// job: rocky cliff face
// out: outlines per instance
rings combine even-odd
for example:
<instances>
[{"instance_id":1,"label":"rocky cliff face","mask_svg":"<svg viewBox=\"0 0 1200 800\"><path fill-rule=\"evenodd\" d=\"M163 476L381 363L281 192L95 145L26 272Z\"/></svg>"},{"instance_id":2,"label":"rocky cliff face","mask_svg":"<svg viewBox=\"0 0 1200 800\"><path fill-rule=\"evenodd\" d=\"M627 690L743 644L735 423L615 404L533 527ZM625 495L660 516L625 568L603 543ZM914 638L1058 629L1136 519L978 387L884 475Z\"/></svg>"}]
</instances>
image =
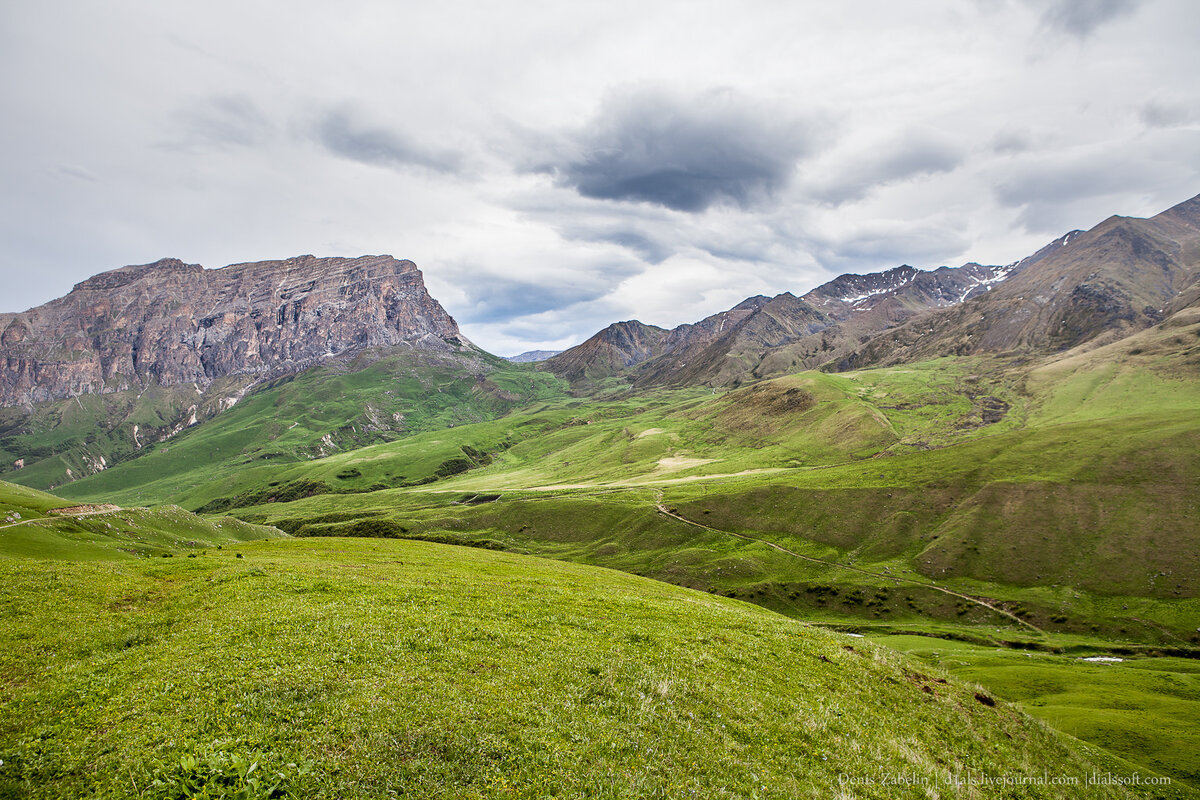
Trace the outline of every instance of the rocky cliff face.
<instances>
[{"instance_id":1,"label":"rocky cliff face","mask_svg":"<svg viewBox=\"0 0 1200 800\"><path fill-rule=\"evenodd\" d=\"M107 393L148 386L193 383L202 388L219 378L238 375L267 376L296 371L332 356L373 346L402 345L445 351L468 345L451 316L427 292L420 272L412 262L381 255L352 258L317 258L307 255L285 260L238 264L211 270L172 259L110 271L80 282L67 296L22 313L0 315L0 405L11 406L93 393Z\"/></svg>"}]
</instances>

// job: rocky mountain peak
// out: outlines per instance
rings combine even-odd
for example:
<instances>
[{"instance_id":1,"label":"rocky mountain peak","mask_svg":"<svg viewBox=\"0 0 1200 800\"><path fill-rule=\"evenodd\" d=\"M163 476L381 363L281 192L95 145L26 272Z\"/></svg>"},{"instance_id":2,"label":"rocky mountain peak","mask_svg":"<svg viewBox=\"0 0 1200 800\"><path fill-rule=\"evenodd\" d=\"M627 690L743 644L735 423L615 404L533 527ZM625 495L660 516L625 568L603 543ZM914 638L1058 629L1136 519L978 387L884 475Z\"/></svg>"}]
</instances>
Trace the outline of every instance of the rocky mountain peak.
<instances>
[{"instance_id":1,"label":"rocky mountain peak","mask_svg":"<svg viewBox=\"0 0 1200 800\"><path fill-rule=\"evenodd\" d=\"M236 264L211 270L173 258L112 270L80 282L67 296L22 313L0 315L0 405L12 405L141 387L192 383L202 388L218 378L233 375L267 376L297 371L332 356L376 346L406 346L448 350L469 345L453 320L428 293L416 264L386 255L328 259L305 255L282 260Z\"/></svg>"}]
</instances>

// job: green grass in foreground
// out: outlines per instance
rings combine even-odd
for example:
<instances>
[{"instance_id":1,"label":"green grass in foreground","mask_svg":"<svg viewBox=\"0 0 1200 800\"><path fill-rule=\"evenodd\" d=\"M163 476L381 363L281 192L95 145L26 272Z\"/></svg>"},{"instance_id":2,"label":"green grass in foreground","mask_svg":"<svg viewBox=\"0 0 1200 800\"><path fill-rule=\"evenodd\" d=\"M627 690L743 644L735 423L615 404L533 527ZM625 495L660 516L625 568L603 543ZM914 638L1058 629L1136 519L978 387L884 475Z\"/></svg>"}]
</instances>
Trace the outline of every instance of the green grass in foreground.
<instances>
[{"instance_id":1,"label":"green grass in foreground","mask_svg":"<svg viewBox=\"0 0 1200 800\"><path fill-rule=\"evenodd\" d=\"M1067 776L1078 784L1005 786L1005 797L1125 797L1142 792L1081 783L1092 773L1128 775L1132 768L1055 733L1007 705L886 649L798 623L759 608L607 570L432 543L330 539L259 541L189 559L80 562L0 560L0 682L0 797L217 796L267 797L784 798L959 796L946 777L970 773L974 779ZM1187 796L1186 791L1154 786L1148 796ZM867 784L902 775L919 785ZM997 791L971 788L965 796L999 796Z\"/></svg>"},{"instance_id":2,"label":"green grass in foreground","mask_svg":"<svg viewBox=\"0 0 1200 800\"><path fill-rule=\"evenodd\" d=\"M990 648L920 636L873 636L872 640L913 655L961 679L985 685L996 694L1059 729L1131 761L1200 788L1200 673L1200 661L1171 658L1139 659L1109 662L1085 662L1082 655L1068 656Z\"/></svg>"}]
</instances>

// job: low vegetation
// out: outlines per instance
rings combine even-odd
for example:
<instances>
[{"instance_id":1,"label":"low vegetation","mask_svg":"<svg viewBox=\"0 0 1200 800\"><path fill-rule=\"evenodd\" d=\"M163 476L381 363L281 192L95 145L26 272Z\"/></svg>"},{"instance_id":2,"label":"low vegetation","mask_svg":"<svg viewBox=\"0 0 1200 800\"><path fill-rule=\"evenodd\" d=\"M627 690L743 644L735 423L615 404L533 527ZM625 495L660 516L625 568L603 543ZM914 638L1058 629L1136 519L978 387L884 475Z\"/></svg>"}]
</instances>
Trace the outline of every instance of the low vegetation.
<instances>
[{"instance_id":1,"label":"low vegetation","mask_svg":"<svg viewBox=\"0 0 1200 800\"><path fill-rule=\"evenodd\" d=\"M7 688L0 705L0 792L7 796L282 797L506 797L905 798L958 792L951 781L1030 781L1016 790L1022 798L1164 796L1178 787L1145 784L1158 777L1055 734L994 696L863 640L813 628L753 606L615 572L501 553L406 541L307 539L251 542L196 557L97 562L2 560L0 676ZM1091 774L1127 782L1137 773L1139 787L1088 785Z\"/></svg>"}]
</instances>

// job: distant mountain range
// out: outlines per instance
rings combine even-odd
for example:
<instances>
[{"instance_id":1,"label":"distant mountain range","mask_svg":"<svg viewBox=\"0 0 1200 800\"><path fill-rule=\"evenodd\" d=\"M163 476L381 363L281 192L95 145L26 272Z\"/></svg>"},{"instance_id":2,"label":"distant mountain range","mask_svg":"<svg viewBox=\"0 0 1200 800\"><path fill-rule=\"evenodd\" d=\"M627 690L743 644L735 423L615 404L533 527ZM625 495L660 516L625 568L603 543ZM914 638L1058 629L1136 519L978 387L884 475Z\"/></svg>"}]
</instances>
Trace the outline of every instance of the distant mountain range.
<instances>
[{"instance_id":1,"label":"distant mountain range","mask_svg":"<svg viewBox=\"0 0 1200 800\"><path fill-rule=\"evenodd\" d=\"M1089 231L1071 231L1027 258L1005 266L966 265L923 271L907 265L868 275L845 274L798 297L788 293L752 297L725 311L669 331L634 320L611 324L582 343L547 360L544 367L577 384L589 384L618 376L636 386L731 385L809 368L841 370L954 354L1053 352L1095 341L1098 345L1158 322L1172 308L1195 302L1200 271L1200 195L1150 219L1112 217Z\"/></svg>"},{"instance_id":2,"label":"distant mountain range","mask_svg":"<svg viewBox=\"0 0 1200 800\"><path fill-rule=\"evenodd\" d=\"M614 378L633 387L701 385L726 386L809 368L839 370L954 354L1047 352L1108 340L1155 323L1173 306L1195 301L1200 255L1200 200L1198 196L1150 219L1112 217L1089 231L1071 231L1025 259L1005 266L964 265L924 271L908 265L866 275L844 274L798 297L790 293L750 297L726 311L668 330L634 320L614 323L566 352L530 351L507 360L535 363L582 388ZM110 271L81 282L67 296L22 313L0 315L0 406L16 406L77 396L191 384L201 393L220 378L241 377L251 382L299 372L327 359L378 347L399 347L478 360L482 353L463 336L454 320L428 292L415 264L390 257L299 258L242 264L211 270L172 259Z\"/></svg>"},{"instance_id":3,"label":"distant mountain range","mask_svg":"<svg viewBox=\"0 0 1200 800\"><path fill-rule=\"evenodd\" d=\"M542 350L530 350L514 356L506 357L507 360L513 363L530 363L543 361L561 352L562 351Z\"/></svg>"}]
</instances>

